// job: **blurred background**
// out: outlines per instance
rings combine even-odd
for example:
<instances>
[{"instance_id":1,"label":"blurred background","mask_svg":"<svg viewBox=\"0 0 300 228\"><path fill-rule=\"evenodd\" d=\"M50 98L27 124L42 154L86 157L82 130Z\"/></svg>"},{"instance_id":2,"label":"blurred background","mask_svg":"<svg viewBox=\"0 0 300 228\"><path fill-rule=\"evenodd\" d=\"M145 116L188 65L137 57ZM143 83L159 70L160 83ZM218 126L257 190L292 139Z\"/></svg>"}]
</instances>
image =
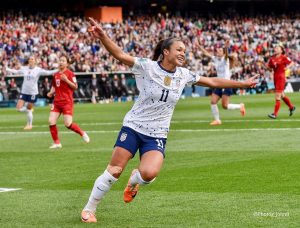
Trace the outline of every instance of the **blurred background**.
<instances>
[{"instance_id":1,"label":"blurred background","mask_svg":"<svg viewBox=\"0 0 300 228\"><path fill-rule=\"evenodd\" d=\"M146 57L151 58L153 49L159 40L168 37L173 36L182 38L187 47L186 60L186 68L208 77L216 77L216 72L212 64L195 45L199 43L208 51L214 54L217 47L222 47L226 39L230 39L229 53L237 57L232 69L232 80L243 80L255 74L260 74L260 82L256 88L243 91L235 90L236 95L246 95L260 93L272 93L274 88L272 73L262 67L262 62L267 62L269 57L273 55L273 47L279 44L284 46L287 55L295 63L292 69L285 71L288 82L286 92L300 91L300 26L299 13L300 1L290 0L208 0L163 1L131 0L126 1L110 0L56 0L48 1L32 0L22 1L12 0L1 3L0 18L0 107L14 107L24 78L19 75L11 75L6 72L4 65L17 69L26 63L29 56L35 56L39 67L47 69L53 69L58 67L58 59L63 54L68 55L71 60L70 68L78 77L79 89L74 93L76 102L90 102L97 103L124 102L134 100L138 94L134 79L129 69L112 58L102 47L100 42L88 34L87 29L88 25L86 17L92 16L101 22L105 30L112 39L127 52L134 56ZM46 95L51 86L51 77L41 76L39 83L40 94L37 105L44 105L52 101L47 100ZM199 87L187 87L182 97L189 96L195 97L209 95L211 90Z\"/></svg>"}]
</instances>

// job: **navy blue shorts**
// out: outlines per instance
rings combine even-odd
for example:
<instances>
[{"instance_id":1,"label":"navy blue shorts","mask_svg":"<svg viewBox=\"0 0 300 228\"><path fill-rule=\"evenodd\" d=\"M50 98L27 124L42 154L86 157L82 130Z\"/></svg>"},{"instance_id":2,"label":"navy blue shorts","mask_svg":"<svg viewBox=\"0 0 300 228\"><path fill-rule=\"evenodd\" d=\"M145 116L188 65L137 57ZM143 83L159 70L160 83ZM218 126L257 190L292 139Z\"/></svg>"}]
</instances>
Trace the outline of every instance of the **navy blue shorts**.
<instances>
[{"instance_id":1,"label":"navy blue shorts","mask_svg":"<svg viewBox=\"0 0 300 228\"><path fill-rule=\"evenodd\" d=\"M224 95L230 96L234 93L233 92L231 88L227 88L225 89L213 89L212 93L213 93L219 96L219 97L223 97L221 96Z\"/></svg>"},{"instance_id":2,"label":"navy blue shorts","mask_svg":"<svg viewBox=\"0 0 300 228\"><path fill-rule=\"evenodd\" d=\"M37 95L33 95L23 94L21 93L19 97L19 99L24 100L26 102L35 103L37 100Z\"/></svg>"},{"instance_id":3,"label":"navy blue shorts","mask_svg":"<svg viewBox=\"0 0 300 228\"><path fill-rule=\"evenodd\" d=\"M114 147L118 146L123 148L129 151L133 156L134 157L137 151L138 149L139 151L140 157L145 153L152 150L160 151L163 155L165 158L165 147L167 139L165 138L156 138L144 135L128 127L123 126L120 131L116 142L114 146Z\"/></svg>"}]
</instances>

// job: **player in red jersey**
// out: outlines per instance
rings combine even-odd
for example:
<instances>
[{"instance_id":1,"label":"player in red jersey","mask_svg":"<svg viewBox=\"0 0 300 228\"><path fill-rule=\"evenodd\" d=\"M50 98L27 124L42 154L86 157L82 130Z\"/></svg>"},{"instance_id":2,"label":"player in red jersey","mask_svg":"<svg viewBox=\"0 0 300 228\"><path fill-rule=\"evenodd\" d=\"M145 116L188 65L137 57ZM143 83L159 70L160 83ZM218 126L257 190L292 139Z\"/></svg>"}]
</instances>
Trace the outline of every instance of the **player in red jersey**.
<instances>
[{"instance_id":1,"label":"player in red jersey","mask_svg":"<svg viewBox=\"0 0 300 228\"><path fill-rule=\"evenodd\" d=\"M58 131L56 125L57 120L62 112L64 117L64 123L67 128L79 134L87 144L90 140L86 132L82 131L78 125L73 122L73 91L77 89L78 85L77 84L76 78L73 72L68 69L68 60L66 56L61 56L59 63L59 72L55 73L52 80L52 86L50 92L46 95L50 98L54 96L54 100L51 109L49 117L49 126L51 135L54 142L50 147L50 149L54 149L61 148L62 146L58 137Z\"/></svg>"},{"instance_id":2,"label":"player in red jersey","mask_svg":"<svg viewBox=\"0 0 300 228\"><path fill-rule=\"evenodd\" d=\"M275 119L277 118L281 103L281 98L289 108L289 115L292 116L296 108L291 102L289 98L285 95L284 90L286 82L285 71L288 68L293 64L289 58L285 55L284 47L281 45L277 45L274 50L275 54L271 57L267 65L266 66L269 70L273 70L274 74L275 96L275 102L274 111L273 113L268 115L269 118Z\"/></svg>"}]
</instances>

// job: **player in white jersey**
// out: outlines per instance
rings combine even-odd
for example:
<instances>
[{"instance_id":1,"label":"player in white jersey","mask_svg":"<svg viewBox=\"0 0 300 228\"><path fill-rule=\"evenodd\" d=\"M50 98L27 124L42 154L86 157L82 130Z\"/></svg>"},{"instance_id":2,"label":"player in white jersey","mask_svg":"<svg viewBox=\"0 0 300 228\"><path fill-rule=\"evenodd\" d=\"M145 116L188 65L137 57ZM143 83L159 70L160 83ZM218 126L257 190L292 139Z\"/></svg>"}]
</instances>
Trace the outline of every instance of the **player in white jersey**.
<instances>
[{"instance_id":1,"label":"player in white jersey","mask_svg":"<svg viewBox=\"0 0 300 228\"><path fill-rule=\"evenodd\" d=\"M243 117L245 114L245 105L242 103L238 104L234 104L230 103L230 97L232 94L232 88L215 88L212 90L211 101L211 111L213 115L214 119L210 124L211 125L219 125L223 122L221 122L218 108L218 103L221 98L222 102L222 108L228 110L232 110L239 109ZM221 78L230 79L231 77L230 67L230 63L228 54L229 40L226 40L224 49L220 47L216 49L216 56L214 56L205 50L203 47L199 46L204 55L212 59L214 65L217 73L217 77Z\"/></svg>"},{"instance_id":2,"label":"player in white jersey","mask_svg":"<svg viewBox=\"0 0 300 228\"><path fill-rule=\"evenodd\" d=\"M18 100L16 107L17 110L21 112L26 112L27 114L27 123L25 127L24 126L24 130L32 130L33 112L34 103L36 102L38 93L38 81L40 76L43 75L51 75L57 72L59 70L45 70L41 68L36 66L36 60L34 56L31 56L28 61L28 66L21 66L20 69L13 69L6 67L6 71L9 73L19 74L23 76L24 77L21 90L21 93ZM27 105L24 104L27 103Z\"/></svg>"},{"instance_id":3,"label":"player in white jersey","mask_svg":"<svg viewBox=\"0 0 300 228\"><path fill-rule=\"evenodd\" d=\"M123 126L116 141L111 160L103 174L97 178L88 201L81 214L81 218L83 222L97 222L95 215L96 207L104 196L118 179L125 168L129 160L132 159L138 150L140 154L140 163L138 169L134 169L124 191L123 199L127 203L131 202L136 195L140 185L146 185L153 182L161 169L165 155L165 147L171 119L176 104L180 97L182 91L186 84L190 82L206 86L220 88L227 88L250 87L255 85L254 78L248 80L243 82L232 81L219 78L208 78L198 76L187 69L182 67L185 63L185 45L179 38L170 38L160 41L155 49L153 60L145 58L135 58L123 52L106 34L97 22L90 18L90 22L94 25L88 29L95 37L99 38L105 48L119 61L131 67L136 79L137 86L140 92L137 100L134 105L124 118Z\"/></svg>"}]
</instances>

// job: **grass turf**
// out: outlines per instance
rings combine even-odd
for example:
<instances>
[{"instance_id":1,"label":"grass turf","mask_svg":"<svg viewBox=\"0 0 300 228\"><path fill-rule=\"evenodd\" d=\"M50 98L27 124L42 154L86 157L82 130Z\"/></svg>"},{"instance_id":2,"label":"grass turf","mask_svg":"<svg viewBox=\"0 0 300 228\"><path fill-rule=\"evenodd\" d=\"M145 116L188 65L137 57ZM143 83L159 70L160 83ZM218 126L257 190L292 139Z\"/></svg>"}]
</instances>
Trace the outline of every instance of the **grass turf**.
<instances>
[{"instance_id":1,"label":"grass turf","mask_svg":"<svg viewBox=\"0 0 300 228\"><path fill-rule=\"evenodd\" d=\"M124 204L122 200L122 192L132 169L138 164L138 155L131 161L118 182L112 188L100 205L97 212L98 224L90 226L113 227L278 227L298 227L300 223L300 149L299 144L300 116L297 112L290 118L286 107L283 102L278 120L271 120L266 117L273 109L273 95L257 95L244 97L232 96L232 102L245 102L247 109L247 116L241 118L238 111L221 111L222 126L209 127L211 117L208 97L182 100L177 105L171 126L171 131L168 138L165 163L159 177L152 185L142 188L132 204ZM125 114L133 103L116 103L105 105L79 104L75 106L75 121L88 132L92 141L86 146L78 136L63 127L61 119L58 123L63 149L51 152L48 148L51 142L47 124L49 108L35 108L34 117L34 129L30 132L23 132L22 128L25 121L25 115L18 113L13 109L0 109L0 187L15 188L23 188L19 191L0 193L0 227L86 227L80 221L80 212L87 200L95 179L105 168L110 158L112 149ZM299 108L300 92L289 95Z\"/></svg>"}]
</instances>

